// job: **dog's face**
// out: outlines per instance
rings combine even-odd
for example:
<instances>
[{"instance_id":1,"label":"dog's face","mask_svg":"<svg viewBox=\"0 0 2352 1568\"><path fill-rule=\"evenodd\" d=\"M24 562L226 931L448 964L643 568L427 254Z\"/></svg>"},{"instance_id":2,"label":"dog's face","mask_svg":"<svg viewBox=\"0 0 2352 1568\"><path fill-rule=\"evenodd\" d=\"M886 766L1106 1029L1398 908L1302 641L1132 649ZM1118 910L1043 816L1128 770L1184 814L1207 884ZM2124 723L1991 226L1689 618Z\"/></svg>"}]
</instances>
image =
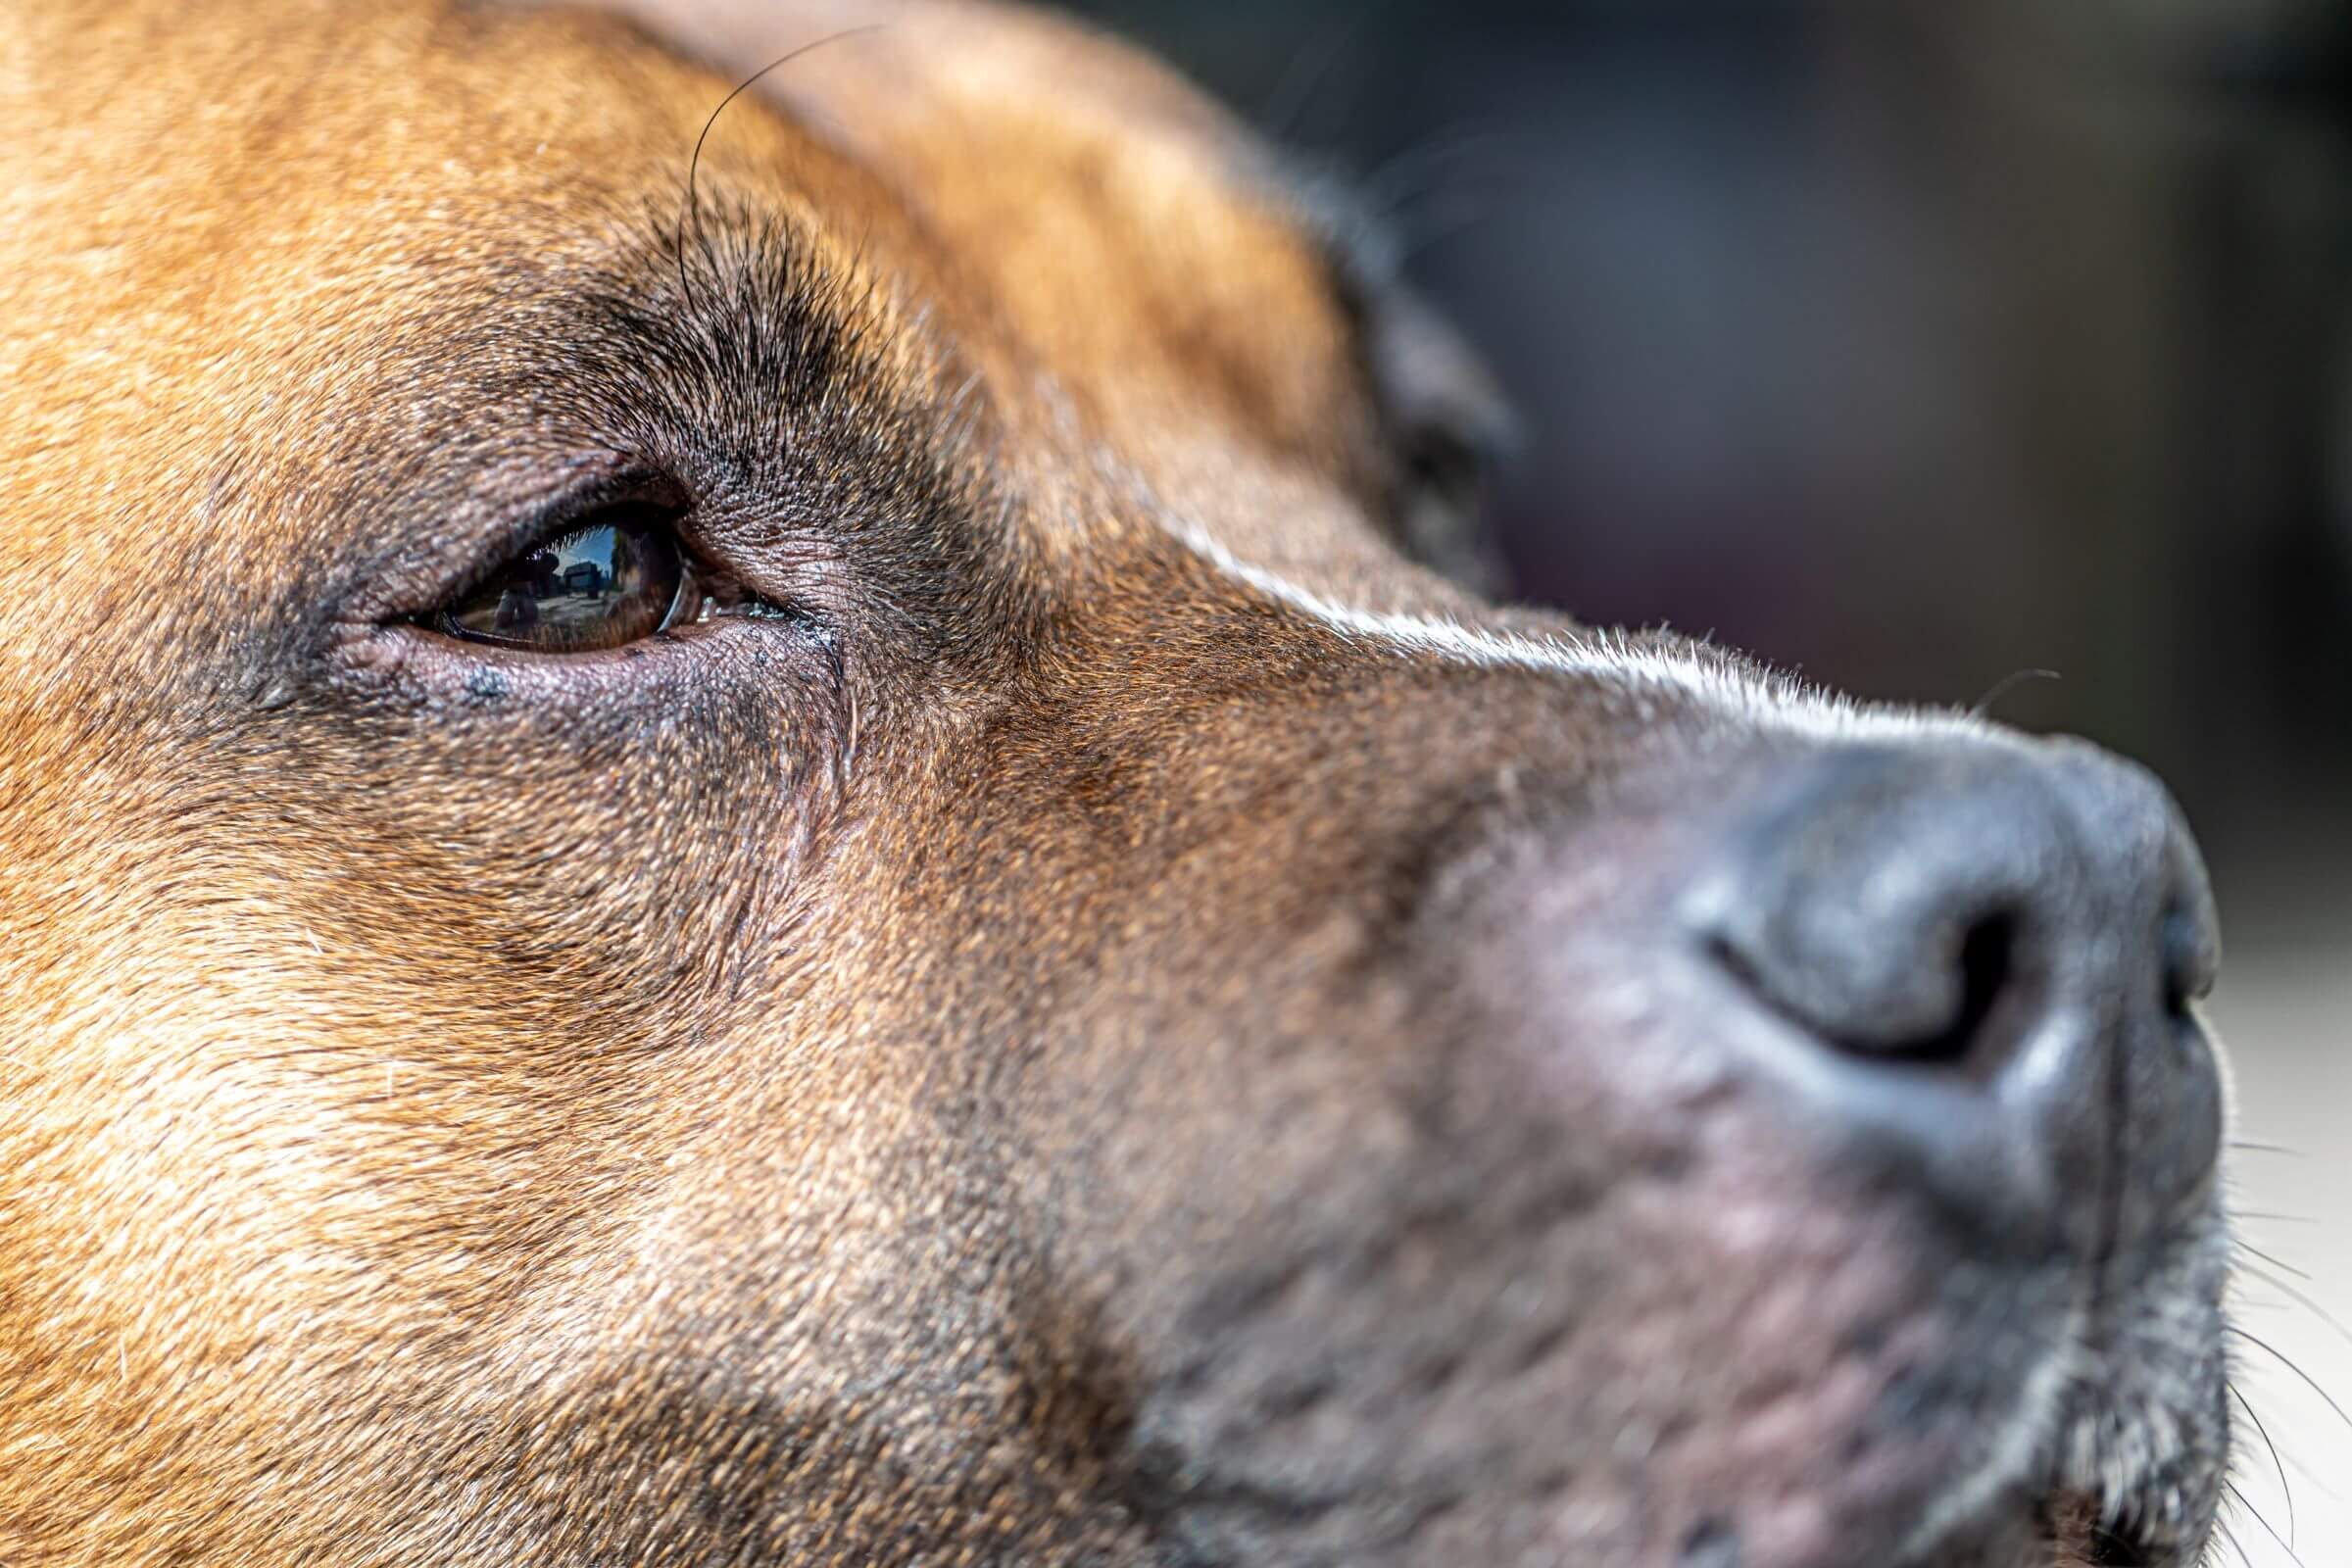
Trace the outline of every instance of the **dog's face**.
<instances>
[{"instance_id":1,"label":"dog's face","mask_svg":"<svg viewBox=\"0 0 2352 1568\"><path fill-rule=\"evenodd\" d=\"M1489 404L1468 361L1383 280L1344 255L1272 160L1153 68L1057 24L982 10L819 7L662 23L738 74L823 37L718 118L685 202L688 150L728 86L615 21L413 6L43 4L0 21L0 1554L7 1563L1580 1564L1788 1568L2190 1562L2208 1530L2226 1453L2215 1063L2187 1006L2210 973L2211 923L2192 851L2155 786L2088 749L1829 703L1704 648L1496 612L1409 561Z\"/></svg>"}]
</instances>

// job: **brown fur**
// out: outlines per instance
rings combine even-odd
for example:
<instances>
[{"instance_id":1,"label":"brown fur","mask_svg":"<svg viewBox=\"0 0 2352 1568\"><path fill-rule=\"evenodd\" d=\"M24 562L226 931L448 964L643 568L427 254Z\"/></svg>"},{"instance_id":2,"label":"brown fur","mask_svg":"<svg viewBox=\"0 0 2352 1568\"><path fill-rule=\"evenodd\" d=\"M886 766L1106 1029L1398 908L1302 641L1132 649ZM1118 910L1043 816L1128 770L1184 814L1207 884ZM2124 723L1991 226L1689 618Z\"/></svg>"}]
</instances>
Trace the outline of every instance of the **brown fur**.
<instances>
[{"instance_id":1,"label":"brown fur","mask_svg":"<svg viewBox=\"0 0 2352 1568\"><path fill-rule=\"evenodd\" d=\"M1316 1343L1345 1348L1374 1275L1404 1280L1393 1312L1420 1435L1313 1486L1394 1476L1417 1561L1516 1561L1535 1550L1530 1498L1579 1507L1592 1560L1665 1564L1701 1547L1711 1497L1843 1497L1842 1460L1706 1435L1811 1385L1850 1417L1855 1351L1819 1325L1846 1310L1893 1323L1886 1355L1950 1353L1974 1308L1906 1317L1905 1242L1800 1151L1642 1124L1602 1064L1574 1072L1587 1140L1565 1166L1516 1065L1461 1075L1427 1043L1471 1034L1511 936L1468 891L1431 895L1429 867L1473 861L1506 881L1527 866L1481 824L1551 820L1590 791L1622 801L1607 844L1671 847L1692 817L1690 758L1712 779L1801 743L1760 731L1697 748L1703 717L1513 672L1418 665L1352 646L1178 541L1176 526L1369 610L1512 619L1396 559L1396 407L1370 370L1379 305L1315 237L1266 156L1185 88L1116 46L1021 12L888 7L884 29L828 41L712 127L679 226L686 151L735 78L675 60L623 22L404 1L210 7L42 0L0 17L0 1564L1211 1561L1222 1524L1178 1549L1167 1515L1206 1419L1162 1391L1209 1386L1194 1329L1212 1318L1256 1386L1313 1411ZM540 662L473 662L387 628L501 517L622 456L675 475L695 495L698 543L805 608L801 629L663 641L552 680ZM1526 1317L1477 1319L1484 1349L1404 1343L1532 1214L1590 1215L1577 1248L1528 1253ZM649 20L735 76L875 8L704 9ZM1771 1191L1802 1219L1733 1256L1715 1226L1745 1193ZM1609 1458L1613 1409L1655 1409L1660 1459L1637 1487ZM1765 1510L1751 1562L1824 1561L1816 1525ZM1500 1524L1446 1516L1474 1462L1519 1501ZM1394 957L1443 914L1482 942L1442 969ZM1342 1560L1376 1538L1344 1510L1283 1561ZM1754 1332L1768 1350L1670 1392L1663 1371ZM1564 895L1563 920L1639 899L1642 874ZM1595 1298L1592 1259L1681 1255ZM1966 1417L1922 1429L1923 1466L1972 1451ZM1555 1453L1495 1446L1565 1411ZM1855 1494L1823 1516L1874 1529L1884 1501ZM1476 385L1418 389L1422 403L1476 404Z\"/></svg>"}]
</instances>

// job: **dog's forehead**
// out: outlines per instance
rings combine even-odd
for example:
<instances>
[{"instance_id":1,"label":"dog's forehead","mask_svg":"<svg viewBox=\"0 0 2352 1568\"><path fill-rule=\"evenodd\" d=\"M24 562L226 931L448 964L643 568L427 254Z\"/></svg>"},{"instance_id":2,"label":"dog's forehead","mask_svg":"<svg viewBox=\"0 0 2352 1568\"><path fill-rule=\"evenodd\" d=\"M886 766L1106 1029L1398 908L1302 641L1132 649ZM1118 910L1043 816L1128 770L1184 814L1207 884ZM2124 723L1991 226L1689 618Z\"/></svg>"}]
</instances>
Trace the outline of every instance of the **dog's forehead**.
<instances>
[{"instance_id":1,"label":"dog's forehead","mask_svg":"<svg viewBox=\"0 0 2352 1568\"><path fill-rule=\"evenodd\" d=\"M1310 230L1290 180L1262 143L1157 63L1117 41L1043 12L952 0L832 0L776 7L745 0L615 0L618 9L709 59L777 65L759 86L809 132L841 147L891 184L960 271L985 279L987 294L1088 417L1122 449L1167 459L1188 439L1227 440L1240 428L1261 447L1330 466L1345 463L1364 411L1355 398L1354 324L1334 289L1333 259Z\"/></svg>"},{"instance_id":2,"label":"dog's forehead","mask_svg":"<svg viewBox=\"0 0 2352 1568\"><path fill-rule=\"evenodd\" d=\"M1020 462L1053 445L1106 458L1175 511L1224 527L1277 513L1325 553L1348 531L1339 497L1376 423L1331 267L1250 141L1182 84L1123 47L1029 14L951 6L778 6L724 37L725 12L639 3L635 18L433 3L346 9L287 0L222 8L197 27L173 9L47 0L4 24L14 83L0 109L11 144L51 149L5 197L0 320L19 373L1 414L23 515L69 527L114 571L197 530L227 480L263 473L290 451L360 463L369 457L337 432L369 371L399 363L435 375L434 343L483 343L500 280L556 253L650 270L683 212L689 155L706 129L698 190L706 223L768 210L839 270L880 280L885 331L858 336L862 353L906 334L950 343L999 398ZM54 540L15 527L0 539L0 565L56 571ZM801 53L713 117L751 52ZM317 527L296 509L262 507L255 526ZM406 450L384 458L411 469L429 457Z\"/></svg>"}]
</instances>

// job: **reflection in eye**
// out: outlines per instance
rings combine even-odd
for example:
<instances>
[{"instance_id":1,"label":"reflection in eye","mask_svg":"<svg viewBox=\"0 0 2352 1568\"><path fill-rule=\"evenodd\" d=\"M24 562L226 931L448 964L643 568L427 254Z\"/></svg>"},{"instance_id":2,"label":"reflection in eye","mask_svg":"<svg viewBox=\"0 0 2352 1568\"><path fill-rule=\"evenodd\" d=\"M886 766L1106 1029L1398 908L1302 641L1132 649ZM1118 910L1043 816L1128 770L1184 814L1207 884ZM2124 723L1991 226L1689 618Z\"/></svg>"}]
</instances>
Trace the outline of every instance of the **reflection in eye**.
<instances>
[{"instance_id":1,"label":"reflection in eye","mask_svg":"<svg viewBox=\"0 0 2352 1568\"><path fill-rule=\"evenodd\" d=\"M472 593L425 617L424 624L446 635L505 647L556 654L605 650L644 639L695 614L702 596L664 514L652 507L616 507L601 511L567 533L546 541L509 563Z\"/></svg>"}]
</instances>

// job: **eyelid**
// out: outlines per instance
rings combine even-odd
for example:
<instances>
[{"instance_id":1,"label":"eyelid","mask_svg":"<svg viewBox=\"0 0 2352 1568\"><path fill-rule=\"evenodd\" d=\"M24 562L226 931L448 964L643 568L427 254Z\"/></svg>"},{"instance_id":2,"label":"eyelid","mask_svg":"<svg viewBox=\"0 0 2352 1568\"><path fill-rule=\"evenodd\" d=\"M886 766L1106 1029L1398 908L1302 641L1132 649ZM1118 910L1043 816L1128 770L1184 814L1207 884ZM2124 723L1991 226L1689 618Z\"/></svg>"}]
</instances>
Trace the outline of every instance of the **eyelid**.
<instances>
[{"instance_id":1,"label":"eyelid","mask_svg":"<svg viewBox=\"0 0 2352 1568\"><path fill-rule=\"evenodd\" d=\"M441 483L426 482L404 494L370 496L354 508L383 542L374 550L347 549L340 557L336 578L318 614L320 621L349 635L410 622L484 583L521 551L563 529L567 519L632 495L675 511L682 517L691 513L695 498L677 480L617 453L593 453L552 467L538 463L493 466L468 477L449 476Z\"/></svg>"},{"instance_id":2,"label":"eyelid","mask_svg":"<svg viewBox=\"0 0 2352 1568\"><path fill-rule=\"evenodd\" d=\"M553 533L535 537L488 574L410 622L454 642L535 657L573 658L639 645L682 628L724 618L806 619L806 612L774 604L696 546L682 514L630 498L568 512Z\"/></svg>"},{"instance_id":3,"label":"eyelid","mask_svg":"<svg viewBox=\"0 0 2352 1568\"><path fill-rule=\"evenodd\" d=\"M839 670L832 612L849 601L830 554L785 565L760 558L756 571L743 569L737 520L697 516L697 498L683 483L635 460L593 450L560 466L485 466L443 476L442 493L375 498L369 508L385 519L388 549L346 555L340 579L317 615L320 679L354 701L461 714L486 707L566 713L807 680ZM419 619L491 579L514 555L566 530L583 514L632 499L659 505L669 516L682 552L703 583L710 614L670 614L659 630L637 641L560 654L452 638ZM266 708L291 702L300 687L285 682L258 693Z\"/></svg>"},{"instance_id":4,"label":"eyelid","mask_svg":"<svg viewBox=\"0 0 2352 1568\"><path fill-rule=\"evenodd\" d=\"M480 589L524 553L577 530L597 514L638 503L664 514L673 527L691 513L694 498L674 479L661 471L634 465L587 475L546 493L537 503L517 510L504 524L477 540L461 572L435 589L430 602L393 618L412 618Z\"/></svg>"}]
</instances>

